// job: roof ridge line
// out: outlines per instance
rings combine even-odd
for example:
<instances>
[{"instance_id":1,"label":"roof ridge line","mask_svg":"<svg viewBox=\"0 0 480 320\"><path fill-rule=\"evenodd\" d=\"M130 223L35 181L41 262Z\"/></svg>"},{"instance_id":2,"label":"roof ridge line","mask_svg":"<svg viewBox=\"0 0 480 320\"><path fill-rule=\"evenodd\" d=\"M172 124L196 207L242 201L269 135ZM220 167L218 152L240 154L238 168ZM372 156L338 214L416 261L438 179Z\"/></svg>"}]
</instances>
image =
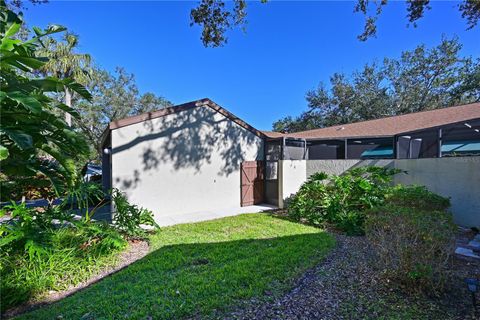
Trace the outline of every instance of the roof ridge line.
<instances>
[{"instance_id":1,"label":"roof ridge line","mask_svg":"<svg viewBox=\"0 0 480 320\"><path fill-rule=\"evenodd\" d=\"M298 134L312 131L330 128L341 127L341 126L350 125L369 122L374 121L382 120L396 117L400 117L409 115L413 115L423 113L432 112L436 111L449 109L454 108L467 106L475 104L479 104L480 102L472 102L472 103L457 105L447 107L443 107L435 109L425 110L397 115L386 116L384 117L374 119L358 121L356 122L341 124L330 126L325 127L306 130L296 132L286 133L282 133L285 134Z\"/></svg>"}]
</instances>

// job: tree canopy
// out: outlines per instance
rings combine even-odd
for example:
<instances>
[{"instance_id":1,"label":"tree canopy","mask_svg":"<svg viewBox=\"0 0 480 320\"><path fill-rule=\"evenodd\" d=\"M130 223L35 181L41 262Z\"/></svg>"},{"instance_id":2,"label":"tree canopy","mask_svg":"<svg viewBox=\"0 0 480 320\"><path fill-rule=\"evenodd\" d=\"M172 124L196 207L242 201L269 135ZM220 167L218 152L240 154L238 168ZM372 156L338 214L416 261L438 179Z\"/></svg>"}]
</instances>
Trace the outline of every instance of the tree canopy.
<instances>
[{"instance_id":1,"label":"tree canopy","mask_svg":"<svg viewBox=\"0 0 480 320\"><path fill-rule=\"evenodd\" d=\"M358 37L359 40L364 41L371 37L376 35L377 29L376 23L383 10L383 7L389 4L387 0L376 1L374 0L357 0L354 11L361 13L365 16L365 20L364 31ZM458 1L457 7L463 18L467 20L467 29L471 29L475 27L480 19L480 0L464 0L462 1ZM413 27L417 27L417 22L422 18L423 18L426 12L431 9L430 0L406 0L407 13L406 17L409 24L413 25Z\"/></svg>"},{"instance_id":2,"label":"tree canopy","mask_svg":"<svg viewBox=\"0 0 480 320\"><path fill-rule=\"evenodd\" d=\"M43 46L38 50L37 55L39 56L48 58L48 61L40 68L41 72L47 76L50 75L60 78L70 78L84 85L88 83L90 79L91 67L91 55L77 52L76 51L79 41L78 36L72 33L66 32L63 36L61 41L51 37L46 38L43 42ZM72 100L74 92L65 87L63 101L68 107L72 107ZM71 115L67 112L65 112L65 120L70 127L72 124Z\"/></svg>"},{"instance_id":3,"label":"tree canopy","mask_svg":"<svg viewBox=\"0 0 480 320\"><path fill-rule=\"evenodd\" d=\"M296 117L287 117L276 121L273 125L274 131L287 132L293 132L334 125L374 119L382 117L445 107L461 104L480 101L480 59L460 56L461 44L455 39L443 39L439 45L430 49L421 44L413 50L403 52L398 59L385 58L381 64L376 62L365 65L362 70L354 72L350 75L335 73L330 78L330 87L321 82L316 89L308 91L306 95L308 110Z\"/></svg>"},{"instance_id":4,"label":"tree canopy","mask_svg":"<svg viewBox=\"0 0 480 320\"><path fill-rule=\"evenodd\" d=\"M223 0L201 0L198 6L191 10L191 25L195 24L202 27L202 31L201 40L206 47L216 47L224 45L228 39L226 35L228 30L238 27L245 30L247 19L247 4L246 0L234 0L230 2ZM364 41L376 35L377 29L376 23L384 8L389 2L386 0L355 0L354 11L365 16L365 23L363 32L358 37L359 40ZM464 0L459 2L457 8L463 17L467 22L467 29L471 29L475 27L480 19L480 0ZM406 18L409 23L416 27L419 20L424 16L427 11L431 9L430 0L423 0L419 1L411 0L406 0L407 11ZM265 3L269 0L260 0L261 3Z\"/></svg>"},{"instance_id":5,"label":"tree canopy","mask_svg":"<svg viewBox=\"0 0 480 320\"><path fill-rule=\"evenodd\" d=\"M126 71L118 66L114 74L98 68L93 68L90 76L90 80L87 86L92 94L92 100L78 99L73 101L73 108L78 111L79 117L74 122L74 126L80 129L86 136L92 146L94 146L95 151L100 151L101 135L110 122L116 120L129 116L157 110L165 107L172 106L172 103L166 99L151 92L140 94L136 84L134 75Z\"/></svg>"}]
</instances>

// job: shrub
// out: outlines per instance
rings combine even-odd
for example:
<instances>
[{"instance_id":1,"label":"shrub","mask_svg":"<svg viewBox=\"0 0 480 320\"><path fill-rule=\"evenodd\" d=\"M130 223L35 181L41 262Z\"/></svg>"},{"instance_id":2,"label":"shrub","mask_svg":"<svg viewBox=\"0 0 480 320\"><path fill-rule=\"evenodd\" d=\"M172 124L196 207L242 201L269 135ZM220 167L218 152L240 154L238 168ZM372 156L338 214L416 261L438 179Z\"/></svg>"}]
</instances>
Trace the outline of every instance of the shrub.
<instances>
[{"instance_id":1,"label":"shrub","mask_svg":"<svg viewBox=\"0 0 480 320\"><path fill-rule=\"evenodd\" d=\"M383 203L385 196L390 188L393 175L400 171L382 167L361 167L352 169L339 176L329 176L324 173L318 173L310 177L301 187L298 193L293 196L288 205L288 214L293 219L314 224L332 223L339 228L349 234L362 234L366 210Z\"/></svg>"},{"instance_id":2,"label":"shrub","mask_svg":"<svg viewBox=\"0 0 480 320\"><path fill-rule=\"evenodd\" d=\"M324 182L328 177L328 175L322 172L314 174L302 185L297 193L286 202L289 216L295 220L307 222L311 224L319 224L326 220L322 215L323 211L322 208L326 190Z\"/></svg>"},{"instance_id":3,"label":"shrub","mask_svg":"<svg viewBox=\"0 0 480 320\"><path fill-rule=\"evenodd\" d=\"M155 221L152 212L148 210L129 203L126 195L117 189L114 189L112 193L112 201L115 206L114 224L116 228L128 238L144 238L146 234L144 229L141 228L141 225L149 225L157 228L159 227Z\"/></svg>"},{"instance_id":4,"label":"shrub","mask_svg":"<svg viewBox=\"0 0 480 320\"><path fill-rule=\"evenodd\" d=\"M386 202L393 205L402 206L406 206L422 210L447 210L450 206L450 200L434 193L428 190L425 186L411 185L398 185L393 188L387 196Z\"/></svg>"},{"instance_id":5,"label":"shrub","mask_svg":"<svg viewBox=\"0 0 480 320\"><path fill-rule=\"evenodd\" d=\"M408 290L418 291L441 292L449 275L448 266L449 259L453 251L454 245L455 226L452 221L452 217L448 212L439 210L425 210L424 208L408 207L408 203L402 203L402 206L390 204L372 209L369 213L365 223L366 234L378 256L377 261L382 270L385 277L398 283ZM401 195L408 194L412 189L404 193L402 188Z\"/></svg>"},{"instance_id":6,"label":"shrub","mask_svg":"<svg viewBox=\"0 0 480 320\"><path fill-rule=\"evenodd\" d=\"M127 243L117 230L105 223L91 221L84 219L77 221L71 220L71 215L59 206L45 209L34 209L26 207L25 203L18 204L13 203L1 209L1 215L10 214L11 220L0 223L0 274L1 272L0 289L2 298L1 311L25 301L48 290L63 289L87 279L94 272L104 265L111 263L114 259L113 253L125 247Z\"/></svg>"}]
</instances>

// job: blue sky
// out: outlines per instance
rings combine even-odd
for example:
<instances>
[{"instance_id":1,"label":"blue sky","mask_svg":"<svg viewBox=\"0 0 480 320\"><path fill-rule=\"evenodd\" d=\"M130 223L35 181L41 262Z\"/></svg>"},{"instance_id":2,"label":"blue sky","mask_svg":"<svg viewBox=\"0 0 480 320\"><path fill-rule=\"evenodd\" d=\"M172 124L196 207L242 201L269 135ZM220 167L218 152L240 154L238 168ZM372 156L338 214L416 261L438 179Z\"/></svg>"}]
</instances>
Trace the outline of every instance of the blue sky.
<instances>
[{"instance_id":1,"label":"blue sky","mask_svg":"<svg viewBox=\"0 0 480 320\"><path fill-rule=\"evenodd\" d=\"M259 129L270 129L273 121L288 115L297 115L306 109L305 92L317 86L320 81L327 82L333 72L349 73L369 62L387 57L398 57L402 50L409 50L421 43L431 46L438 44L443 34L448 37L457 35L463 45L463 55L480 56L480 27L468 31L455 2L432 2L432 8L420 22L418 28L407 27L406 12L404 2L389 2L378 22L378 36L365 42L359 42L356 37L363 29L363 15L353 13L354 2L303 1L272 1L266 4L248 2L248 22L246 34L239 30L229 32L229 40L226 46L219 48L204 48L200 40L200 27L190 27L189 13L197 2L175 1L168 2L158 1L141 2L111 1L52 1L47 4L28 8L25 15L28 25L44 27L50 23L61 24L80 35L81 51L90 53L100 67L113 71L116 66L122 66L128 71L134 73L141 92L151 91L166 97L176 104L201 98L208 97Z\"/></svg>"}]
</instances>

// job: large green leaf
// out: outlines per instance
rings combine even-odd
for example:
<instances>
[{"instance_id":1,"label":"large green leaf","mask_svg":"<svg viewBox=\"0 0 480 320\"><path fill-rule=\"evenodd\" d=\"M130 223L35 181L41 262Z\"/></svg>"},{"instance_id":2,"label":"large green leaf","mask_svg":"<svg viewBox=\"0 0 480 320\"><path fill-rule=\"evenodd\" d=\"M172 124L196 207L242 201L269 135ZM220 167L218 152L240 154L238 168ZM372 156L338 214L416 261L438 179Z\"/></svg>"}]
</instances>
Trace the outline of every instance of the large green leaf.
<instances>
[{"instance_id":1,"label":"large green leaf","mask_svg":"<svg viewBox=\"0 0 480 320\"><path fill-rule=\"evenodd\" d=\"M2 64L6 64L17 67L26 72L36 70L42 67L45 63L45 62L38 58L34 57L28 57L16 55L12 55L9 57L2 57Z\"/></svg>"},{"instance_id":2,"label":"large green leaf","mask_svg":"<svg viewBox=\"0 0 480 320\"><path fill-rule=\"evenodd\" d=\"M11 130L3 128L2 127L1 132L7 135L10 139L12 141L22 150L29 149L33 147L33 140L31 135L21 132L23 131L17 130Z\"/></svg>"},{"instance_id":3,"label":"large green leaf","mask_svg":"<svg viewBox=\"0 0 480 320\"><path fill-rule=\"evenodd\" d=\"M47 29L43 30L38 27L33 27L33 30L36 36L37 37L33 39L36 39L53 34L65 31L68 29L64 27L65 26L55 24L51 24Z\"/></svg>"},{"instance_id":4,"label":"large green leaf","mask_svg":"<svg viewBox=\"0 0 480 320\"><path fill-rule=\"evenodd\" d=\"M48 78L40 79L35 79L30 81L31 84L39 88L44 92L63 92L65 87L63 83L57 78L53 77L46 77Z\"/></svg>"},{"instance_id":5,"label":"large green leaf","mask_svg":"<svg viewBox=\"0 0 480 320\"><path fill-rule=\"evenodd\" d=\"M57 104L56 107L66 112L67 112L74 117L78 119L79 117L80 119L80 114L74 109L64 104Z\"/></svg>"},{"instance_id":6,"label":"large green leaf","mask_svg":"<svg viewBox=\"0 0 480 320\"><path fill-rule=\"evenodd\" d=\"M10 25L8 29L5 33L4 37L7 38L14 36L20 29L21 25L17 20Z\"/></svg>"},{"instance_id":7,"label":"large green leaf","mask_svg":"<svg viewBox=\"0 0 480 320\"><path fill-rule=\"evenodd\" d=\"M39 114L42 110L42 104L38 101L36 97L32 95L28 95L22 92L17 91L15 92L8 92L7 91L6 96L12 100L16 101L16 102L21 104L27 109L33 113L35 114Z\"/></svg>"},{"instance_id":8,"label":"large green leaf","mask_svg":"<svg viewBox=\"0 0 480 320\"><path fill-rule=\"evenodd\" d=\"M68 78L69 79L62 80L62 83L68 88L73 91L77 93L84 98L89 101L91 101L92 97L89 91L82 85L76 82L72 79Z\"/></svg>"},{"instance_id":9,"label":"large green leaf","mask_svg":"<svg viewBox=\"0 0 480 320\"><path fill-rule=\"evenodd\" d=\"M3 50L10 50L14 48L14 45L19 44L21 41L18 39L10 39L7 38L3 39L0 45L0 49Z\"/></svg>"},{"instance_id":10,"label":"large green leaf","mask_svg":"<svg viewBox=\"0 0 480 320\"><path fill-rule=\"evenodd\" d=\"M9 152L7 148L1 145L0 146L0 161L5 159L8 158L9 154Z\"/></svg>"}]
</instances>

